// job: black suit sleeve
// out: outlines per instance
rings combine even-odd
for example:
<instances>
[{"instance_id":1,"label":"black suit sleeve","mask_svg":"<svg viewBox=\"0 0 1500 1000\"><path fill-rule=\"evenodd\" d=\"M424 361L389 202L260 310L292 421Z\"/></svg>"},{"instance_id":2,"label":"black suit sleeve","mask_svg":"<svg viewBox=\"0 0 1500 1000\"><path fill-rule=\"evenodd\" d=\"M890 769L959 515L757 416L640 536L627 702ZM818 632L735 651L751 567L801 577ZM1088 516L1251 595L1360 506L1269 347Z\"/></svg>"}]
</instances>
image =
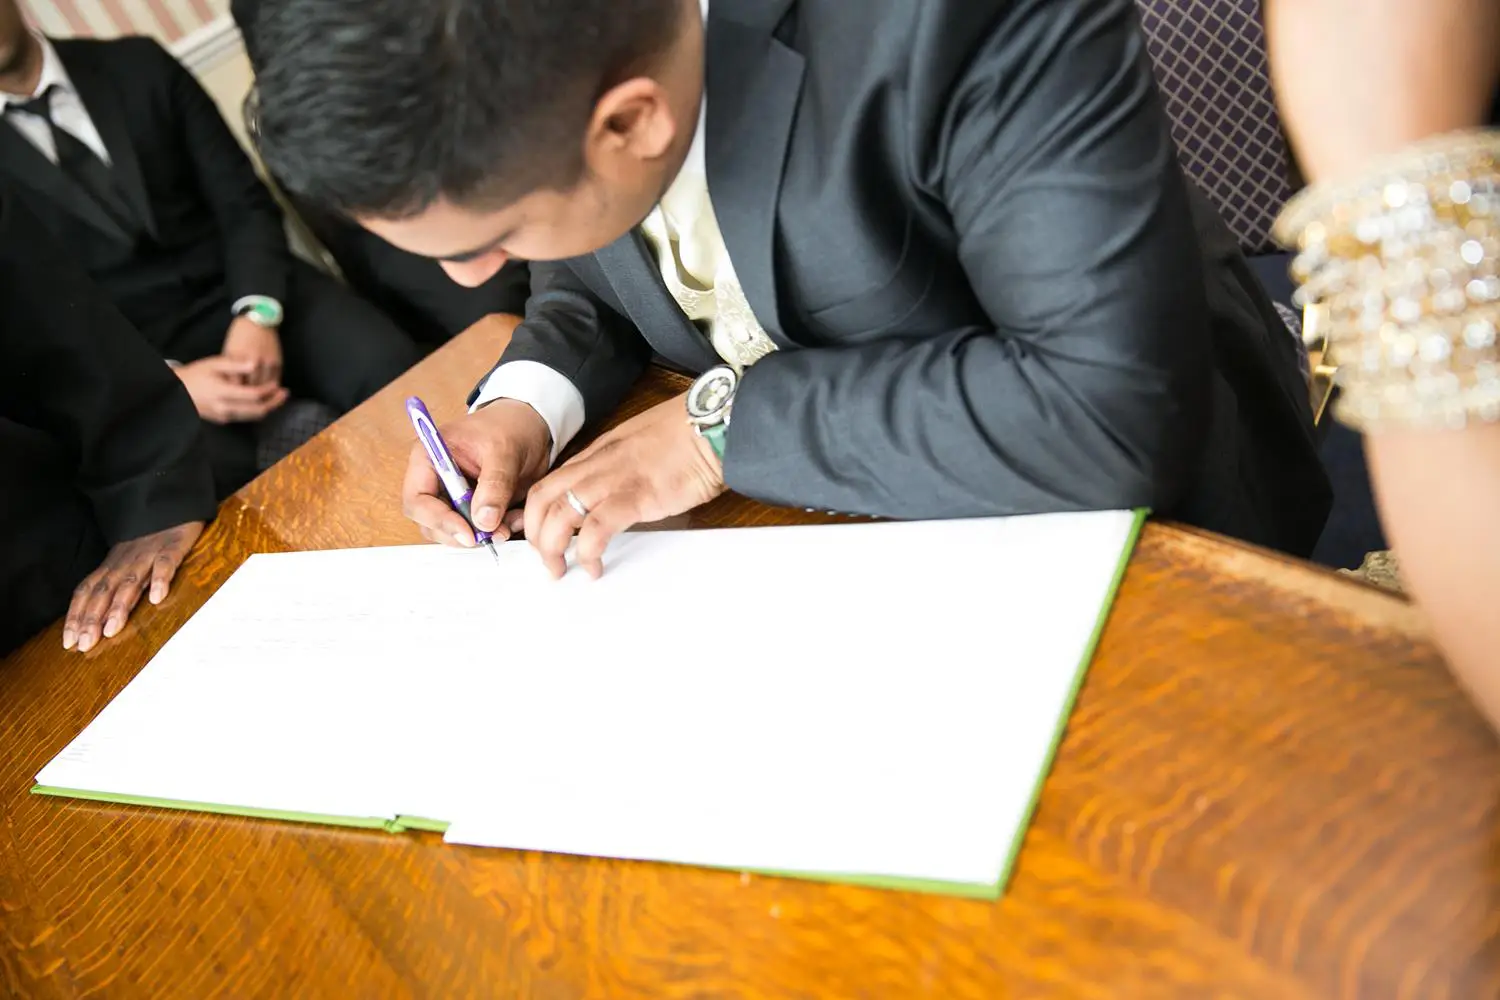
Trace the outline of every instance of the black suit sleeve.
<instances>
[{"instance_id":1,"label":"black suit sleeve","mask_svg":"<svg viewBox=\"0 0 1500 1000\"><path fill-rule=\"evenodd\" d=\"M543 363L566 377L582 393L586 420L591 422L612 413L644 370L651 358L650 346L629 321L595 297L574 271L570 262L534 262L530 264L531 295L527 301L524 321L518 326L499 363L527 360ZM470 397L470 405L484 384L483 379Z\"/></svg>"},{"instance_id":2,"label":"black suit sleeve","mask_svg":"<svg viewBox=\"0 0 1500 1000\"><path fill-rule=\"evenodd\" d=\"M1148 506L1167 509L1185 488L1207 422L1212 364L1209 304L1189 205L1130 0L1018 1L994 24L956 78L940 125L912 146L930 150L925 182L953 220L962 266L991 323L852 347L779 352L760 361L744 377L727 437L726 480L737 491L775 502L909 518Z\"/></svg>"},{"instance_id":3,"label":"black suit sleeve","mask_svg":"<svg viewBox=\"0 0 1500 1000\"><path fill-rule=\"evenodd\" d=\"M282 216L273 196L259 178L252 163L228 127L219 110L197 80L166 51L155 45L155 52L163 62L162 72L170 74L173 114L182 129L185 147L189 151L200 188L214 215L224 243L229 295L232 301L247 295L265 295L285 303L291 260Z\"/></svg>"},{"instance_id":4,"label":"black suit sleeve","mask_svg":"<svg viewBox=\"0 0 1500 1000\"><path fill-rule=\"evenodd\" d=\"M88 497L106 540L113 544L191 521L211 519L216 508L212 477L200 449L198 416L186 391L178 379L13 192L0 187L0 305L7 317L0 325L0 410L17 422L46 432L75 464L78 488Z\"/></svg>"}]
</instances>

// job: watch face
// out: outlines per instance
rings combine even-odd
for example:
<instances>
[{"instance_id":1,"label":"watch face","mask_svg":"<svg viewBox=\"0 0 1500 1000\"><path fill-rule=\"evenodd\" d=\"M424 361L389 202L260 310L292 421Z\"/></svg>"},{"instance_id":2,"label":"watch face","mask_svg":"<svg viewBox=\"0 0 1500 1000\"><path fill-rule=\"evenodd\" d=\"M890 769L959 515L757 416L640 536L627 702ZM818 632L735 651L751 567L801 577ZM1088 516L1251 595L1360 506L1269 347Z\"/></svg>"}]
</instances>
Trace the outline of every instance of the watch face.
<instances>
[{"instance_id":1,"label":"watch face","mask_svg":"<svg viewBox=\"0 0 1500 1000\"><path fill-rule=\"evenodd\" d=\"M737 385L738 378L733 370L726 367L713 369L701 376L689 391L686 402L689 418L696 422L710 422L732 401Z\"/></svg>"}]
</instances>

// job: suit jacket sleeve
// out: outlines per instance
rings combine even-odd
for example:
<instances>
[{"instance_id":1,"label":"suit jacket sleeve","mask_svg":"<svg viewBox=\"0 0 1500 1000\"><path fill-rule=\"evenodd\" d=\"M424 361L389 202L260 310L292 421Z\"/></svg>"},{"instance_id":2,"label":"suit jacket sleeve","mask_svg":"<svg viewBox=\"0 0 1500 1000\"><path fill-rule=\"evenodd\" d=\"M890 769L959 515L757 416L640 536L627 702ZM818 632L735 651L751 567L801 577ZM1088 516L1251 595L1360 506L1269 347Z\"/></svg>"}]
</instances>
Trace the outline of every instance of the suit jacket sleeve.
<instances>
[{"instance_id":1,"label":"suit jacket sleeve","mask_svg":"<svg viewBox=\"0 0 1500 1000\"><path fill-rule=\"evenodd\" d=\"M0 305L7 315L0 327L0 405L11 419L46 432L75 464L78 488L88 497L106 539L113 544L191 521L211 519L216 506L212 475L200 447L199 418L182 383L14 193L0 187Z\"/></svg>"},{"instance_id":2,"label":"suit jacket sleeve","mask_svg":"<svg viewBox=\"0 0 1500 1000\"><path fill-rule=\"evenodd\" d=\"M184 133L185 147L189 152L202 194L211 207L223 240L229 293L232 301L247 295L266 295L284 303L291 260L282 216L273 196L257 175L254 166L226 124L218 108L191 73L157 45L154 49L164 63L163 71L170 74L173 111Z\"/></svg>"},{"instance_id":3,"label":"suit jacket sleeve","mask_svg":"<svg viewBox=\"0 0 1500 1000\"><path fill-rule=\"evenodd\" d=\"M914 122L920 182L953 220L962 267L990 322L984 325L877 341L864 346L779 352L758 362L743 378L726 439L725 474L731 489L770 501L909 519L1079 509L1171 506L1196 461L1210 402L1210 313L1189 203L1130 0L1019 1L985 31L971 60L960 64L939 123Z\"/></svg>"},{"instance_id":4,"label":"suit jacket sleeve","mask_svg":"<svg viewBox=\"0 0 1500 1000\"><path fill-rule=\"evenodd\" d=\"M585 420L592 422L613 412L652 358L649 345L629 321L596 297L574 271L575 262L531 262L530 267L531 293L525 308L525 314L497 366L522 359L547 365L569 380L584 398ZM468 399L474 403L485 379Z\"/></svg>"}]
</instances>

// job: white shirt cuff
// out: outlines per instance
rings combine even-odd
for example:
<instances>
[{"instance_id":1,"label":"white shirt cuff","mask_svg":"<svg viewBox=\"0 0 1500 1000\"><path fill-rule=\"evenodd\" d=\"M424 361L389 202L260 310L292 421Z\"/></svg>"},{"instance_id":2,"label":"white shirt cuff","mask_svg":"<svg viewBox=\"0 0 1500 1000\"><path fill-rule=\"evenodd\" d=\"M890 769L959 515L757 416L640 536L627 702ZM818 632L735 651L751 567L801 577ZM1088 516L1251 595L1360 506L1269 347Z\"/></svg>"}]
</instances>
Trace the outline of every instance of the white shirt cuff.
<instances>
[{"instance_id":1,"label":"white shirt cuff","mask_svg":"<svg viewBox=\"0 0 1500 1000\"><path fill-rule=\"evenodd\" d=\"M584 402L580 392L570 381L555 370L539 362L522 360L501 364L484 382L470 412L498 399L513 399L528 404L538 413L549 428L552 444L549 466L582 428L585 418Z\"/></svg>"}]
</instances>

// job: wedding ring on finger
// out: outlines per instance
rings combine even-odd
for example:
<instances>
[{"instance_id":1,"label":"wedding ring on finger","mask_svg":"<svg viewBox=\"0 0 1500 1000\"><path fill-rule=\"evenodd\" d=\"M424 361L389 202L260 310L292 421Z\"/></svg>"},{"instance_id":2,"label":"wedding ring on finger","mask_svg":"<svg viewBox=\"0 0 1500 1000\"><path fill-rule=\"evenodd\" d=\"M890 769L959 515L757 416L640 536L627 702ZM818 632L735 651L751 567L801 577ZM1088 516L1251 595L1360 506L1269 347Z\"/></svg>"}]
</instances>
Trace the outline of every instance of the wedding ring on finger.
<instances>
[{"instance_id":1,"label":"wedding ring on finger","mask_svg":"<svg viewBox=\"0 0 1500 1000\"><path fill-rule=\"evenodd\" d=\"M565 493L565 499L569 506L582 518L587 518L589 514L589 509L570 488Z\"/></svg>"}]
</instances>

